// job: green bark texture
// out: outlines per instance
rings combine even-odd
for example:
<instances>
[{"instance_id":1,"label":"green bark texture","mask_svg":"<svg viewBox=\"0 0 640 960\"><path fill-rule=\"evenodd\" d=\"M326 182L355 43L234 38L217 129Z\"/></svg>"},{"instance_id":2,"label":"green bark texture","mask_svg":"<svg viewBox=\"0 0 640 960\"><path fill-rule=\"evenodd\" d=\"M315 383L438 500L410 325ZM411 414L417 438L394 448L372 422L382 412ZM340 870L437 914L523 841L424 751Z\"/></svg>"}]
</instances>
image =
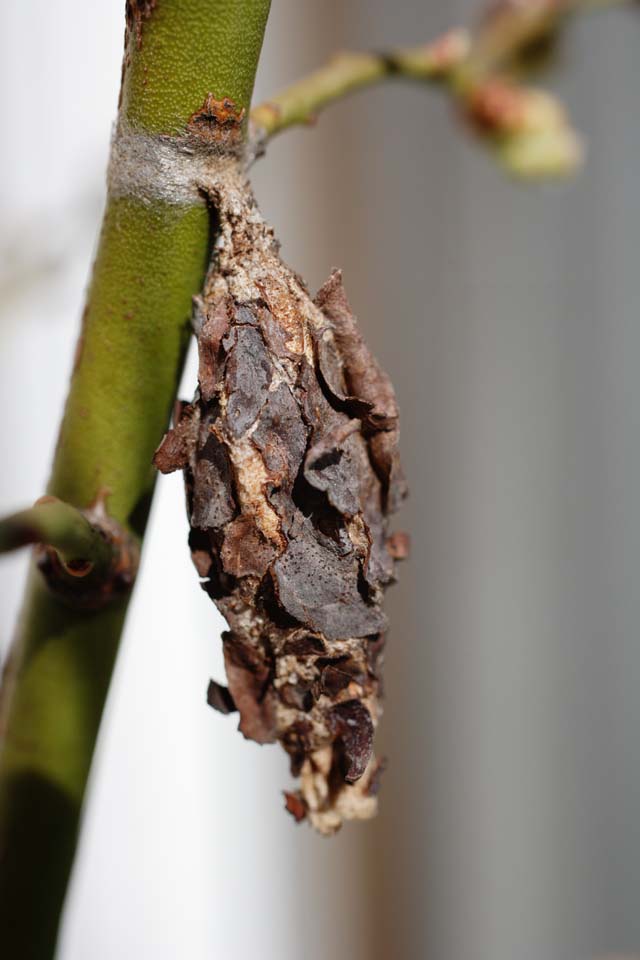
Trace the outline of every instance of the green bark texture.
<instances>
[{"instance_id":1,"label":"green bark texture","mask_svg":"<svg viewBox=\"0 0 640 960\"><path fill-rule=\"evenodd\" d=\"M184 359L192 297L201 287L212 242L211 216L205 204L183 205L118 196L108 198L72 379L47 493L85 509L101 490L108 489L107 510L113 518L142 539L154 486L153 453L166 428ZM99 611L81 611L62 604L47 589L36 570L32 570L13 652L8 663L0 708L0 924L3 956L24 960L49 960L54 955L59 919L75 849L87 777L126 612L127 598L118 598ZM270 0L141 0L127 3L127 37L119 118L139 133L179 135L210 92L248 111Z\"/></svg>"}]
</instances>

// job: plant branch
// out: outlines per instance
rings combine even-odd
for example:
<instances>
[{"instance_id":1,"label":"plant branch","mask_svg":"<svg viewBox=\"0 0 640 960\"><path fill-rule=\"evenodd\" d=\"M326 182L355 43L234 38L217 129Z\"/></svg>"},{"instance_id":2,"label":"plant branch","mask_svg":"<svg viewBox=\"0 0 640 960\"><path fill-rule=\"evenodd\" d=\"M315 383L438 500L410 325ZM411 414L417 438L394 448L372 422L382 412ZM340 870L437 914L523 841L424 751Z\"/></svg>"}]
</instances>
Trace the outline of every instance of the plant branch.
<instances>
[{"instance_id":1,"label":"plant branch","mask_svg":"<svg viewBox=\"0 0 640 960\"><path fill-rule=\"evenodd\" d=\"M0 553L7 552L29 544L41 544L53 549L68 573L73 576L83 577L93 571L109 569L113 555L113 547L98 526L92 524L81 511L54 497L43 497L32 507L0 519Z\"/></svg>"},{"instance_id":2,"label":"plant branch","mask_svg":"<svg viewBox=\"0 0 640 960\"><path fill-rule=\"evenodd\" d=\"M431 43L380 53L341 52L321 68L252 109L251 120L255 154L261 153L270 138L295 125L313 123L321 110L352 92L393 77L437 85L447 91L467 122L486 143L495 149L498 159L513 174L526 177L557 175L573 171L583 156L579 137L570 125L561 105L548 93L519 85L518 78L527 74L536 57L553 43L568 15L593 7L609 6L622 0L507 0L492 9L475 31L453 30Z\"/></svg>"},{"instance_id":3,"label":"plant branch","mask_svg":"<svg viewBox=\"0 0 640 960\"><path fill-rule=\"evenodd\" d=\"M424 80L443 80L452 66L464 56L468 47L468 36L462 31L455 31L433 45L386 53L346 52L338 53L323 67L293 84L252 110L251 117L255 138L266 140L294 125L314 123L320 110L352 92L393 76L401 76Z\"/></svg>"},{"instance_id":4,"label":"plant branch","mask_svg":"<svg viewBox=\"0 0 640 960\"><path fill-rule=\"evenodd\" d=\"M109 490L109 517L140 542L143 537L155 481L152 456L166 428L181 372L188 339L192 297L201 288L216 230L215 213L197 190L169 191L181 161L180 144L188 135L191 122L212 98L233 100L238 110L247 112L271 0L127 0L127 31L116 139L116 171L112 167L105 215L48 493L85 511L103 488ZM33 566L17 635L7 663L0 698L0 924L3 954L23 960L50 960L54 953L59 917L75 850L86 783L130 594L126 589L114 592L99 609L84 607L54 593ZM215 155L215 136L198 154ZM151 190L159 170L165 181L155 193Z\"/></svg>"}]
</instances>

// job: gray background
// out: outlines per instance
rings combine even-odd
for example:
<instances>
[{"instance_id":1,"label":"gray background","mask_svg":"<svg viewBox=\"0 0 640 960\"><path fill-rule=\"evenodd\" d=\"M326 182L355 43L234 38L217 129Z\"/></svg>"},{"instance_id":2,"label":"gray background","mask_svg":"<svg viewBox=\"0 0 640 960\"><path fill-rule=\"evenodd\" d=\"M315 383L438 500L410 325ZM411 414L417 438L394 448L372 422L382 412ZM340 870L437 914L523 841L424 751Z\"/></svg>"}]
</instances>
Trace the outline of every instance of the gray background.
<instances>
[{"instance_id":1,"label":"gray background","mask_svg":"<svg viewBox=\"0 0 640 960\"><path fill-rule=\"evenodd\" d=\"M610 953L640 954L640 749L640 649L639 304L640 193L637 182L640 129L637 14L612 10L571 24L557 69L543 80L560 93L590 145L586 168L572 183L525 188L506 180L483 151L464 136L438 92L395 83L354 97L323 116L315 130L294 131L275 142L254 173L258 198L282 239L284 257L316 288L338 264L364 331L396 382L403 415L402 450L413 496L398 523L412 533L413 553L388 601L393 627L386 667L387 704L379 742L390 758L378 819L323 842L285 820L276 791L288 779L283 758L247 743L202 704L206 679L220 667L216 636L222 626L189 570L179 483L164 479L107 717L60 954L61 960L132 958L363 960L581 960ZM2 155L3 450L2 507L8 510L38 495L45 483L100 206L109 128L117 96L122 28L120 2L50 5L33 0L2 8L3 128L15 131L18 146ZM275 0L256 95L290 81L340 47L375 48L426 39L470 18L478 5L380 0ZM0 565L4 642L17 605L24 557ZM155 613L154 594L174 590L174 613ZM26 67L18 54L28 33L40 54ZM46 99L45 134L32 121ZM171 690L171 707L156 702L163 685ZM193 365L184 380L185 396L194 387Z\"/></svg>"}]
</instances>

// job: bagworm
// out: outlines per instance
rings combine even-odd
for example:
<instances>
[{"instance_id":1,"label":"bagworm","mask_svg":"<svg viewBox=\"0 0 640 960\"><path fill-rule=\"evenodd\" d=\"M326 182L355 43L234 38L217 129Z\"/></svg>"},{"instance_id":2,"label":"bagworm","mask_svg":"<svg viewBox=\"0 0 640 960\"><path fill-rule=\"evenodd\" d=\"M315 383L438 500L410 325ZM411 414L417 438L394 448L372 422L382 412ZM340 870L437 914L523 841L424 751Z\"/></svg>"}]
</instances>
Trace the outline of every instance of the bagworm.
<instances>
[{"instance_id":1,"label":"bagworm","mask_svg":"<svg viewBox=\"0 0 640 960\"><path fill-rule=\"evenodd\" d=\"M223 641L228 688L210 681L208 703L224 713L239 711L241 733L260 743L279 741L287 752L300 789L285 794L287 808L297 820L307 818L320 833L334 833L344 820L367 818L376 813L379 764L373 753L374 732L381 713L381 662L388 622L382 609L383 590L394 580L394 562L407 554L406 536L388 533L388 518L406 494L398 456L398 409L393 387L365 343L346 298L340 272L334 272L313 300L301 280L281 260L273 232L261 216L245 179L231 169L209 189L219 217L219 237L203 294L194 301L194 324L199 354L198 388L193 402L181 405L153 461L161 472L184 469L192 557L204 588L229 622Z\"/></svg>"}]
</instances>

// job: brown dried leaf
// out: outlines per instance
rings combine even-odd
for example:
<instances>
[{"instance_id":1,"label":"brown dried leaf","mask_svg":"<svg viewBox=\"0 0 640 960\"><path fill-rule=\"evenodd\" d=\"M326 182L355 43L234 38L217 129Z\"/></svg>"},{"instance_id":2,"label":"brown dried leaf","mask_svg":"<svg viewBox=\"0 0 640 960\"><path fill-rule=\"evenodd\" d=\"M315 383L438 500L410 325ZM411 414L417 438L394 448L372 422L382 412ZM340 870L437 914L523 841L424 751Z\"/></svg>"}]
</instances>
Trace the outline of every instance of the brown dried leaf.
<instances>
[{"instance_id":1,"label":"brown dried leaf","mask_svg":"<svg viewBox=\"0 0 640 960\"><path fill-rule=\"evenodd\" d=\"M364 418L373 434L370 440L371 457L385 485L385 492L388 497L388 512L394 512L406 495L406 484L401 470L398 449L398 425L399 413L394 389L388 376L382 369L364 341L350 307L343 287L341 271L334 271L318 293L315 301L331 325L337 347L343 360L345 381L349 392L370 408Z\"/></svg>"},{"instance_id":2,"label":"brown dried leaf","mask_svg":"<svg viewBox=\"0 0 640 960\"><path fill-rule=\"evenodd\" d=\"M273 544L264 536L251 517L241 516L226 525L223 544L221 551L221 558L225 571L237 578L247 576L255 576L261 578L265 575L270 564L275 558L276 554Z\"/></svg>"},{"instance_id":3,"label":"brown dried leaf","mask_svg":"<svg viewBox=\"0 0 640 960\"><path fill-rule=\"evenodd\" d=\"M225 633L223 637L223 649L230 694L241 716L239 729L246 738L254 740L259 743L273 742L275 738L274 718L269 699L264 696L266 683L269 676L269 667L260 651L232 633Z\"/></svg>"},{"instance_id":4,"label":"brown dried leaf","mask_svg":"<svg viewBox=\"0 0 640 960\"><path fill-rule=\"evenodd\" d=\"M359 455L361 440L353 436L360 428L360 422L355 420L329 422L327 432L322 434L309 449L305 458L304 473L307 482L317 489L326 493L328 501L335 509L349 517L354 516L361 509L360 494L362 483L361 472L357 468L361 463ZM365 470L370 468L366 462Z\"/></svg>"},{"instance_id":5,"label":"brown dried leaf","mask_svg":"<svg viewBox=\"0 0 640 960\"><path fill-rule=\"evenodd\" d=\"M349 783L354 783L363 775L372 756L374 727L369 712L362 702L358 700L350 700L338 704L331 709L329 716L329 724L330 728L342 746L344 765L344 779Z\"/></svg>"},{"instance_id":6,"label":"brown dried leaf","mask_svg":"<svg viewBox=\"0 0 640 960\"><path fill-rule=\"evenodd\" d=\"M194 299L194 327L197 333L198 351L199 355L198 378L202 398L205 402L212 399L220 386L223 370L224 354L222 343L229 330L230 323L229 316L230 303L226 297L207 305L200 297Z\"/></svg>"},{"instance_id":7,"label":"brown dried leaf","mask_svg":"<svg viewBox=\"0 0 640 960\"><path fill-rule=\"evenodd\" d=\"M199 411L195 404L180 405L180 413L176 420L175 426L167 432L155 453L153 460L154 466L164 475L186 467L197 436L199 423Z\"/></svg>"},{"instance_id":8,"label":"brown dried leaf","mask_svg":"<svg viewBox=\"0 0 640 960\"><path fill-rule=\"evenodd\" d=\"M344 291L341 271L336 270L317 293L315 302L330 322L342 360L346 384L351 394L370 406L368 418L375 429L395 429L398 419L398 409L394 390L389 378L381 368L362 337Z\"/></svg>"},{"instance_id":9,"label":"brown dried leaf","mask_svg":"<svg viewBox=\"0 0 640 960\"><path fill-rule=\"evenodd\" d=\"M386 546L389 553L394 560L403 560L408 558L410 553L410 536L407 532L401 531L397 531L387 538L386 542Z\"/></svg>"},{"instance_id":10,"label":"brown dried leaf","mask_svg":"<svg viewBox=\"0 0 640 960\"><path fill-rule=\"evenodd\" d=\"M306 807L300 793L283 791L285 799L285 808L294 818L297 824L306 818Z\"/></svg>"},{"instance_id":11,"label":"brown dried leaf","mask_svg":"<svg viewBox=\"0 0 640 960\"><path fill-rule=\"evenodd\" d=\"M386 626L386 618L378 608L367 604L358 589L359 565L354 556L343 557L319 541L312 531L310 524L301 524L290 541L285 551L276 561L273 567L279 601L292 617L331 640L336 640L342 637L364 637L378 632Z\"/></svg>"},{"instance_id":12,"label":"brown dried leaf","mask_svg":"<svg viewBox=\"0 0 640 960\"><path fill-rule=\"evenodd\" d=\"M257 427L252 435L252 442L262 454L265 466L274 481L288 489L292 488L305 452L307 441L307 431L298 406L289 387L282 381L276 389L270 392L261 411Z\"/></svg>"},{"instance_id":13,"label":"brown dried leaf","mask_svg":"<svg viewBox=\"0 0 640 960\"><path fill-rule=\"evenodd\" d=\"M193 496L191 512L191 523L194 528L204 530L220 528L233 519L236 511L232 490L232 469L227 447L214 435L210 433L203 447L199 450L193 478Z\"/></svg>"},{"instance_id":14,"label":"brown dried leaf","mask_svg":"<svg viewBox=\"0 0 640 960\"><path fill-rule=\"evenodd\" d=\"M226 371L226 384L227 398L226 421L228 430L234 438L238 438L254 423L266 398L272 375L272 369L262 336L256 328L247 325L234 327L235 340L229 348Z\"/></svg>"},{"instance_id":15,"label":"brown dried leaf","mask_svg":"<svg viewBox=\"0 0 640 960\"><path fill-rule=\"evenodd\" d=\"M228 688L220 684L213 680L210 680L207 693L207 700L208 704L219 712L225 714L229 714L238 710Z\"/></svg>"}]
</instances>

